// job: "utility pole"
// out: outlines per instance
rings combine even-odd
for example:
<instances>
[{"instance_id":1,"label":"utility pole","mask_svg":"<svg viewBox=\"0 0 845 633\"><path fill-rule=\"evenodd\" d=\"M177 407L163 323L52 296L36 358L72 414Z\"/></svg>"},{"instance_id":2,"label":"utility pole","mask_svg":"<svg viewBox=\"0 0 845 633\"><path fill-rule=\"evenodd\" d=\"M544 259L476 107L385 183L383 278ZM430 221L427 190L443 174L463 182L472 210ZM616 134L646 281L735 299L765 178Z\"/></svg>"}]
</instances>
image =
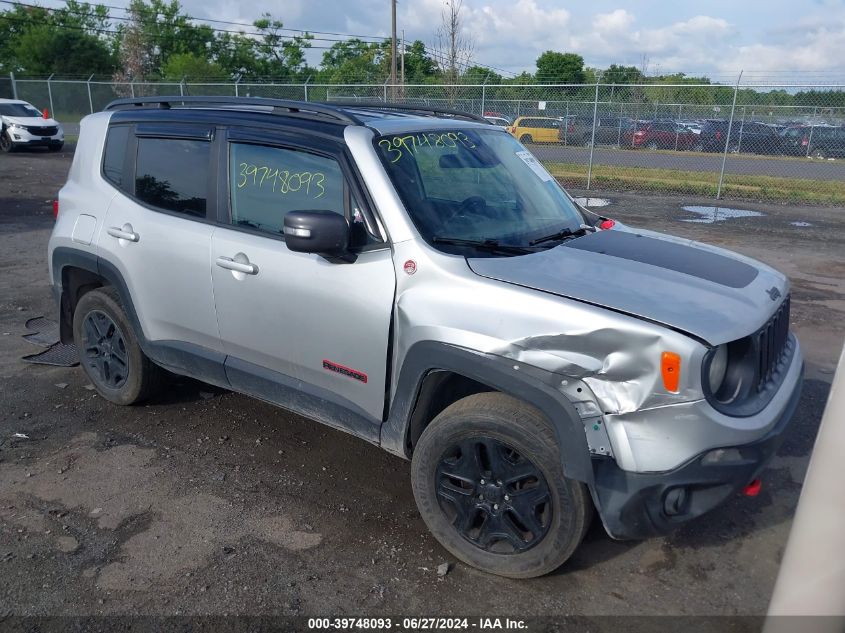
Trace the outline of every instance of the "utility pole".
<instances>
[{"instance_id":1,"label":"utility pole","mask_svg":"<svg viewBox=\"0 0 845 633\"><path fill-rule=\"evenodd\" d=\"M400 56L401 64L400 78L401 91L400 96L404 101L405 93L405 40L404 29L402 29L401 34L401 58Z\"/></svg>"},{"instance_id":2,"label":"utility pole","mask_svg":"<svg viewBox=\"0 0 845 633\"><path fill-rule=\"evenodd\" d=\"M392 100L395 100L396 96L397 72L397 37L396 14L396 7L397 0L390 0L391 4L392 35L391 46L391 70L390 74L391 92Z\"/></svg>"}]
</instances>

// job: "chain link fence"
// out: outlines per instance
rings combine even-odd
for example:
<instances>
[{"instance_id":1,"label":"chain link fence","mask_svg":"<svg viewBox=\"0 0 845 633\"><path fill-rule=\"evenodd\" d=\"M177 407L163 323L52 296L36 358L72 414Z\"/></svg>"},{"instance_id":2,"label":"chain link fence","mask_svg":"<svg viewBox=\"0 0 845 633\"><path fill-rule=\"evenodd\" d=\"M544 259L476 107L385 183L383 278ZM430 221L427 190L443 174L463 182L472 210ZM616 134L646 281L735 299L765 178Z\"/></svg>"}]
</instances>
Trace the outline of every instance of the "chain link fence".
<instances>
[{"instance_id":1,"label":"chain link fence","mask_svg":"<svg viewBox=\"0 0 845 633\"><path fill-rule=\"evenodd\" d=\"M319 84L143 82L127 83L9 78L0 78L0 93L29 101L39 108L48 108L62 122L73 123L118 97L190 95L266 97L312 101L398 101L428 107L450 108L487 116L527 145L561 182L572 188L590 190L624 190L841 205L845 204L845 86L669 84L513 85L459 85Z\"/></svg>"}]
</instances>

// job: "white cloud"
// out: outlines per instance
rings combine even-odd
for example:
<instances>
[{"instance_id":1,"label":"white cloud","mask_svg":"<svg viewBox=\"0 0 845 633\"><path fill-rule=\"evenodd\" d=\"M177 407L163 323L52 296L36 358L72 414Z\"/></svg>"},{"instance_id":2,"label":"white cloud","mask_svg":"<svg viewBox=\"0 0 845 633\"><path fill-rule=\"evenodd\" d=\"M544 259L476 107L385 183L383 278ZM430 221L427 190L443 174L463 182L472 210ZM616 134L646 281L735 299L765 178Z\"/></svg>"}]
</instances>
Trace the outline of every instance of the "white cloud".
<instances>
[{"instance_id":1,"label":"white cloud","mask_svg":"<svg viewBox=\"0 0 845 633\"><path fill-rule=\"evenodd\" d=\"M464 0L465 32L475 40L475 61L514 72L533 70L536 58L547 49L581 53L588 65L602 67L615 63L639 66L644 54L649 58L651 70L716 73L731 73L740 69L751 71L801 70L814 71L839 70L845 76L845 8L841 2L813 3L798 18L788 0L770 0L774 4L764 13L749 10L741 1L711 0L707 5L709 14L689 15L687 3L665 4L660 11L646 10L645 5L634 1L592 0L588 3L568 3L564 9L559 0ZM387 0L288 0L281 6L271 0L257 0L247 3L218 0L183 0L186 10L193 15L250 22L266 10L280 17L289 27L388 36L390 27ZM403 0L399 2L399 27L405 29L408 39L421 39L428 45L433 44L444 0ZM319 63L321 51L313 51L309 56L311 63Z\"/></svg>"}]
</instances>

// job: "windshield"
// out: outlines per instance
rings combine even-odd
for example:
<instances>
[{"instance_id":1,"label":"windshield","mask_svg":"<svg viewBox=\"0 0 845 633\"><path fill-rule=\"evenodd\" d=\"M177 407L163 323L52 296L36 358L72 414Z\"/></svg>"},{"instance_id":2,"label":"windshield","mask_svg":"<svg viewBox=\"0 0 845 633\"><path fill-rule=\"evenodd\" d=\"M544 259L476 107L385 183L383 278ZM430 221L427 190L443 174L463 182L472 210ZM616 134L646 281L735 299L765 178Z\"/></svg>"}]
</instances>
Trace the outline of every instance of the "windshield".
<instances>
[{"instance_id":1,"label":"windshield","mask_svg":"<svg viewBox=\"0 0 845 633\"><path fill-rule=\"evenodd\" d=\"M40 112L32 106L28 104L23 104L14 103L10 104L0 104L0 115L16 117L39 117L43 115Z\"/></svg>"},{"instance_id":2,"label":"windshield","mask_svg":"<svg viewBox=\"0 0 845 633\"><path fill-rule=\"evenodd\" d=\"M458 129L383 136L376 139L376 145L388 172L413 221L425 240L443 250L458 252L472 246L442 245L445 239L494 242L506 246L529 246L531 241L557 231L577 231L585 220L560 186L531 153L507 133L492 127L488 129Z\"/></svg>"}]
</instances>

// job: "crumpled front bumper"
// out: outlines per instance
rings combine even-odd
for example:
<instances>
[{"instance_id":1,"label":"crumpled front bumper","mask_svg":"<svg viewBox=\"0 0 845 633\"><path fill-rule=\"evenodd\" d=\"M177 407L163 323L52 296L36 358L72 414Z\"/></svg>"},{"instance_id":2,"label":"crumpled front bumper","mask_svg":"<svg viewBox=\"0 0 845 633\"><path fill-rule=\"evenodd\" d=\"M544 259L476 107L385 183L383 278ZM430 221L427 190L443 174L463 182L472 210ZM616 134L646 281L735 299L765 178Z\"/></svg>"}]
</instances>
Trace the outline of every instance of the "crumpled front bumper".
<instances>
[{"instance_id":1,"label":"crumpled front bumper","mask_svg":"<svg viewBox=\"0 0 845 633\"><path fill-rule=\"evenodd\" d=\"M741 490L758 476L779 448L795 412L800 398L804 363L800 363L798 379L794 383L786 405L782 410L773 428L762 438L750 443L725 448L735 448L739 455L734 461L707 463L704 458L716 449L708 449L682 465L669 471L656 473L641 473L622 470L613 459L594 459L594 497L605 528L610 536L617 539L640 539L665 534L674 528L711 510Z\"/></svg>"}]
</instances>

